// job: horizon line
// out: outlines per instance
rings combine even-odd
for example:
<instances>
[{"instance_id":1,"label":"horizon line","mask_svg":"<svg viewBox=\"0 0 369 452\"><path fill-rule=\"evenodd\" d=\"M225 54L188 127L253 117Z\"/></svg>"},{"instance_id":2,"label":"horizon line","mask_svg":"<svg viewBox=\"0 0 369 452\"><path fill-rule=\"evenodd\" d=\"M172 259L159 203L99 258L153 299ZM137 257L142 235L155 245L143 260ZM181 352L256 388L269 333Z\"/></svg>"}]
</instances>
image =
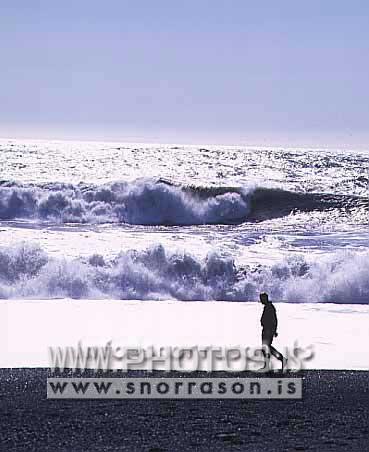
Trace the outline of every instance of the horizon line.
<instances>
[{"instance_id":1,"label":"horizon line","mask_svg":"<svg viewBox=\"0 0 369 452\"><path fill-rule=\"evenodd\" d=\"M369 151L369 146L358 146L344 145L338 146L323 144L302 144L296 145L284 143L262 144L258 142L243 143L239 142L225 144L224 142L212 143L204 141L193 143L177 141L158 141L141 138L137 140L131 140L126 138L118 139L104 139L90 138L92 139L67 137L59 138L45 138L6 136L0 135L0 141L16 141L39 142L64 142L87 143L96 144L137 145L165 146L202 147L212 147L219 146L227 148L250 148L269 149L274 150L279 147L285 150L306 150L347 151L351 152L362 151Z\"/></svg>"}]
</instances>

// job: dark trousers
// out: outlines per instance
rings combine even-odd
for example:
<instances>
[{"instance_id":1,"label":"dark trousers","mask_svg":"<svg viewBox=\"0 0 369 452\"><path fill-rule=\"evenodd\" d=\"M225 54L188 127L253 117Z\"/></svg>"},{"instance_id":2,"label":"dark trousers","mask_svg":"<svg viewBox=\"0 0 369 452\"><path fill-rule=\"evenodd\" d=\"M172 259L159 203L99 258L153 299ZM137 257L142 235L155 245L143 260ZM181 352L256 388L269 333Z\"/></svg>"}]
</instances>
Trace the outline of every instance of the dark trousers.
<instances>
[{"instance_id":1,"label":"dark trousers","mask_svg":"<svg viewBox=\"0 0 369 452\"><path fill-rule=\"evenodd\" d=\"M276 359L277 359L282 362L283 362L284 358L282 354L276 349L272 346L273 339L274 337L275 331L271 330L263 329L262 332L262 344L264 345L263 352L264 358L269 358L271 353ZM267 347L268 352L266 352L265 347Z\"/></svg>"}]
</instances>

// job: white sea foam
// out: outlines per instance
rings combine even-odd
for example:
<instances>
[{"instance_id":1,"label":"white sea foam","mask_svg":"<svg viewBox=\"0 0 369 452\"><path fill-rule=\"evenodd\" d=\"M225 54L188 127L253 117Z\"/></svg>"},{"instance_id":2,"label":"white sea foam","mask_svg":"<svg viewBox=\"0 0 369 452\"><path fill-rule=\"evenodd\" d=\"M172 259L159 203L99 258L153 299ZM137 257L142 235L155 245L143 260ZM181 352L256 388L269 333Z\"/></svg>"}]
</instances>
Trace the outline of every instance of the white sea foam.
<instances>
[{"instance_id":1,"label":"white sea foam","mask_svg":"<svg viewBox=\"0 0 369 452\"><path fill-rule=\"evenodd\" d=\"M314 261L303 255L293 255L278 263L270 266L248 267L237 267L232 259L212 251L203 260L185 252L169 250L160 245L141 251L128 250L120 253L116 258L109 260L100 255L93 255L89 258L70 260L50 257L38 246L23 244L17 246L0 249L0 298L38 297L47 298L63 297L80 298L110 298L152 300L172 299L177 300L205 300L246 301L257 299L259 292L268 291L272 299L298 302L369 303L369 253L340 253Z\"/></svg>"},{"instance_id":2,"label":"white sea foam","mask_svg":"<svg viewBox=\"0 0 369 452\"><path fill-rule=\"evenodd\" d=\"M114 183L101 186L88 186L84 185L76 186L56 183L36 186L13 183L3 184L0 188L0 219L31 218L42 220L53 220L65 223L70 222L82 223L95 222L117 222L144 225L181 225L214 224L240 221L246 218L249 211L249 206L245 196L235 190L203 197L198 196L193 192L165 183L148 180L139 180L129 183Z\"/></svg>"},{"instance_id":3,"label":"white sea foam","mask_svg":"<svg viewBox=\"0 0 369 452\"><path fill-rule=\"evenodd\" d=\"M295 211L316 211L334 209L368 209L368 201L366 197L293 192L276 188L250 187L246 188L234 187L206 187L178 186L160 180L140 179L132 182L117 182L99 186L83 184L76 185L56 183L37 185L25 185L14 182L3 182L0 187L0 219L5 220L24 218L30 218L42 221L56 221L64 223L93 223L116 222L137 225L181 225L222 224L240 223L247 221L261 221L284 216Z\"/></svg>"},{"instance_id":4,"label":"white sea foam","mask_svg":"<svg viewBox=\"0 0 369 452\"><path fill-rule=\"evenodd\" d=\"M195 146L115 145L106 143L34 142L10 140L0 142L0 166L2 170L0 184L0 237L3 248L0 253L0 293L3 298L28 297L120 298L194 300L247 300L256 298L260 290L267 290L275 300L368 303L368 157L367 153L335 151L307 151L287 149L258 149L212 146L201 148ZM25 247L15 246L22 239L29 244ZM92 253L100 253L102 257L88 258ZM42 251L31 243L42 243Z\"/></svg>"}]
</instances>

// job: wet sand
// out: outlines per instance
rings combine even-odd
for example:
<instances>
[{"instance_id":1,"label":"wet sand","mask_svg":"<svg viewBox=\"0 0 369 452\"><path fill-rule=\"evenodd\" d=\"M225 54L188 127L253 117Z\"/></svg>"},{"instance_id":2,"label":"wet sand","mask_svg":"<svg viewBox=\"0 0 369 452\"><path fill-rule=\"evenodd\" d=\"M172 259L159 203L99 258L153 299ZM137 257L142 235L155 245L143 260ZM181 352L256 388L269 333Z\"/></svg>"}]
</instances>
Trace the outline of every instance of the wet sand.
<instances>
[{"instance_id":1,"label":"wet sand","mask_svg":"<svg viewBox=\"0 0 369 452\"><path fill-rule=\"evenodd\" d=\"M168 451L302 451L369 451L369 371L317 371L311 370L289 375L303 378L303 400L46 400L46 379L49 372L45 369L0 369L0 384L1 450L14 451L131 451L163 452ZM206 376L231 377L236 375L218 372L213 374L193 373L186 376L197 377ZM135 372L129 376L144 376L144 372ZM243 373L242 377L255 377L255 374ZM154 376L164 376L161 371ZM90 377L95 374L83 374ZM169 376L177 377L177 373Z\"/></svg>"}]
</instances>

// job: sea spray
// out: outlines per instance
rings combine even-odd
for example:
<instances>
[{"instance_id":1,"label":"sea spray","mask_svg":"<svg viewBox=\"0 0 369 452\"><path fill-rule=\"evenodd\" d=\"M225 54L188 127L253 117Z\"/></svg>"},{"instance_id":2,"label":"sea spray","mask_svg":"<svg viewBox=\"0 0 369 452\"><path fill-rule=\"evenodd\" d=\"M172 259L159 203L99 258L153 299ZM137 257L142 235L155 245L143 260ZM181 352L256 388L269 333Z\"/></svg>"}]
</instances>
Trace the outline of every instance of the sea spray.
<instances>
[{"instance_id":1,"label":"sea spray","mask_svg":"<svg viewBox=\"0 0 369 452\"><path fill-rule=\"evenodd\" d=\"M285 216L297 211L326 211L334 209L344 210L363 209L368 214L368 197L319 193L294 192L275 188L266 188L254 186L244 187L195 187L174 185L167 181L151 179L139 179L131 182L115 182L99 186L81 183L77 185L57 183L33 184L24 184L3 181L0 185L0 220L30 219L42 222L77 223L121 223L137 225L167 225L236 224L251 221L261 221Z\"/></svg>"},{"instance_id":2,"label":"sea spray","mask_svg":"<svg viewBox=\"0 0 369 452\"><path fill-rule=\"evenodd\" d=\"M88 258L68 259L48 256L39 246L22 243L15 246L0 248L0 298L55 298L59 297L74 298L107 298L153 300L169 299L186 301L199 300L251 301L257 300L259 292L266 290L274 301L298 302L369 303L369 252L340 252L314 260L303 254L292 255L274 265L266 266L237 266L233 259L214 250L208 253L204 259L198 258L183 250L169 250L158 244L142 251L128 250L120 252L117 257L110 259L95 254Z\"/></svg>"}]
</instances>

